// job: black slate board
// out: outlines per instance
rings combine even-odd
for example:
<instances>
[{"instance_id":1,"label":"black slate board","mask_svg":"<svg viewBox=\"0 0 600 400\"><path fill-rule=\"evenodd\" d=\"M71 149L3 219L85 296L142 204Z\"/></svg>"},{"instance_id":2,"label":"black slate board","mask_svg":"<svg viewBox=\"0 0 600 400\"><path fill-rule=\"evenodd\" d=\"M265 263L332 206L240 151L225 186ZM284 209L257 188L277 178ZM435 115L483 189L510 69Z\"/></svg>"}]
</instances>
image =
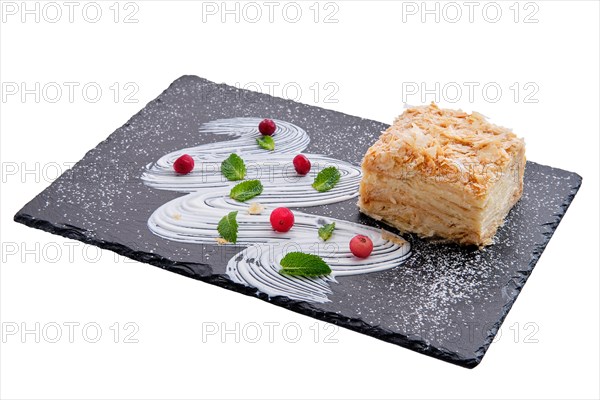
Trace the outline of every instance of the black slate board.
<instances>
[{"instance_id":1,"label":"black slate board","mask_svg":"<svg viewBox=\"0 0 600 400\"><path fill-rule=\"evenodd\" d=\"M497 235L496 244L482 250L422 240L408 235L414 253L403 266L382 272L340 278L332 287L331 303L315 304L256 294L256 290L231 282L224 272L229 258L238 252L240 248L170 242L152 234L146 224L151 213L161 205L182 194L148 188L139 178L144 166L171 151L220 140L211 135L197 136L200 124L220 118L263 116L287 121L303 127L312 138L306 152L326 154L358 165L367 149L387 126L381 123L211 82L195 76L184 76L175 81L169 88L117 130L18 212L15 221L56 234L111 250L130 258L267 301L290 310L341 326L456 364L471 368L478 365L581 184L581 177L577 174L530 162L526 166L524 194ZM377 226L377 222L360 214L353 199L343 203L303 209L311 213Z\"/></svg>"}]
</instances>

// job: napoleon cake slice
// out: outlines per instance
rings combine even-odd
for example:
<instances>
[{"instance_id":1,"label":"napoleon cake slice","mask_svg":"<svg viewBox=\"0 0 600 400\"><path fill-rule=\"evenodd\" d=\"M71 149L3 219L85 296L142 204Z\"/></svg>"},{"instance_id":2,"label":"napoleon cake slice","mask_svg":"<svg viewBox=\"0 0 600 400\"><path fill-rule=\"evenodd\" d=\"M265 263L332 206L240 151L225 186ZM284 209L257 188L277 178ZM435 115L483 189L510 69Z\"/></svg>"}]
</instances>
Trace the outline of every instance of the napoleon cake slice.
<instances>
[{"instance_id":1,"label":"napoleon cake slice","mask_svg":"<svg viewBox=\"0 0 600 400\"><path fill-rule=\"evenodd\" d=\"M402 231L415 233L422 237L438 237L464 244L482 246L492 244L494 235L511 209L522 195L525 160L525 142L508 129L489 123L484 116L475 112L469 114L460 110L440 109L433 103L428 106L410 108L397 118L394 122L367 151L362 163L363 176L361 180L359 206L363 213L397 228Z\"/></svg>"}]
</instances>

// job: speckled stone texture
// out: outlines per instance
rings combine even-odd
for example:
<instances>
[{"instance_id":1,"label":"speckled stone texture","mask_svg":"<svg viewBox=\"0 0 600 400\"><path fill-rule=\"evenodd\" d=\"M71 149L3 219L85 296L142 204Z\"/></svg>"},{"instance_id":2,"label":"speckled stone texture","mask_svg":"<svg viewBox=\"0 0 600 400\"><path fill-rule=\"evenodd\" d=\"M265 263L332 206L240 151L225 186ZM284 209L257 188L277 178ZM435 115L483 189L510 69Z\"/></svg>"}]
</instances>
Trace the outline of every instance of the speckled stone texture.
<instances>
[{"instance_id":1,"label":"speckled stone texture","mask_svg":"<svg viewBox=\"0 0 600 400\"><path fill-rule=\"evenodd\" d=\"M231 282L225 274L226 263L242 248L235 246L199 245L173 242L159 238L148 230L147 221L152 212L168 201L183 194L151 189L142 183L140 176L145 165L174 150L228 138L197 134L200 124L220 118L243 117L268 117L288 121L305 129L312 139L306 152L324 154L358 164L367 149L387 126L381 123L211 82L195 76L184 76L175 81L170 87L90 152L84 158L18 212L14 220L26 225L108 249L133 259L232 290L456 364L471 368L478 365L580 186L581 178L577 174L529 162L526 168L524 194L496 235L496 244L481 250L422 240L409 236L413 249L413 256L402 266L382 272L339 278L328 303L312 304L256 294L256 290ZM307 212L377 226L377 222L359 213L355 199L341 203L302 209Z\"/></svg>"}]
</instances>

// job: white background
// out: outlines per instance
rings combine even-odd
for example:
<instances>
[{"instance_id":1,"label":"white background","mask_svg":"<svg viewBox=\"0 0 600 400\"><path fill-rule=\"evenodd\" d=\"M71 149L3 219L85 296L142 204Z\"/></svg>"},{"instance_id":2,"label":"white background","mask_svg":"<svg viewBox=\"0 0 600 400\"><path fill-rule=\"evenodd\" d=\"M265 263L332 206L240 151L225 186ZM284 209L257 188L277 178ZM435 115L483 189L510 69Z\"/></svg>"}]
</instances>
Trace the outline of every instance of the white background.
<instances>
[{"instance_id":1,"label":"white background","mask_svg":"<svg viewBox=\"0 0 600 400\"><path fill-rule=\"evenodd\" d=\"M57 2L63 18L52 24L57 9L38 2L39 22L34 14L22 16L22 3L3 2L0 49L2 90L1 117L1 311L2 327L0 393L3 398L192 398L204 397L473 398L597 398L599 394L599 261L598 257L599 151L599 5L596 1L576 2L495 3L503 13L494 24L496 6L477 5L470 23L467 5L438 3L439 23L433 13L421 20L422 3L338 1L330 5L320 4L316 23L313 2L299 2L303 15L293 24L294 9L279 3L270 22L267 5L257 2L263 18L252 24L256 10L239 2L239 23L233 13L221 22L222 3L141 1L127 5L98 2L103 14L97 23L88 22L81 13L87 2L78 3L70 23L67 5ZM404 103L429 103L436 93L407 95L414 87L439 88L440 105L479 111L526 139L528 159L579 173L584 178L582 187L502 327L500 338L492 345L480 366L470 371L343 329L334 333L335 344L325 340L326 324L316 324L321 335L315 343L313 320L266 303L145 265L14 223L11 217L27 202L47 186L58 169L77 161L177 78L192 73L219 82L269 90L280 96L295 97L301 88L300 101L386 122L402 112ZM235 335L202 337L204 326L235 328L236 322L249 328L236 344ZM44 334L38 344L34 335L7 334L10 329L34 328L37 322ZM96 344L86 341L96 335L92 328L85 337L81 327L87 323L99 324L103 335ZM92 88L85 98L81 88L88 83L103 90L97 103ZM21 98L21 83L31 90L40 83L38 103L34 93ZM246 340L255 333L250 322L263 328L258 344ZM302 338L293 344L294 328L283 334L284 325L301 328ZM124 335L137 325L136 343L126 343ZM70 344L66 323L79 323ZM63 327L58 343L48 342L55 337L54 323ZM279 323L269 344L267 323ZM66 82L78 83L71 103ZM124 17L134 11L138 22L124 23ZM477 83L472 99L464 82ZM56 85L63 87L62 97L54 102ZM87 6L87 20L95 19L93 6ZM119 323L120 336L115 344L114 323ZM457 5L463 17L455 23ZM456 85L465 89L457 97ZM39 171L22 175L27 168ZM503 89L497 99L495 87Z\"/></svg>"}]
</instances>

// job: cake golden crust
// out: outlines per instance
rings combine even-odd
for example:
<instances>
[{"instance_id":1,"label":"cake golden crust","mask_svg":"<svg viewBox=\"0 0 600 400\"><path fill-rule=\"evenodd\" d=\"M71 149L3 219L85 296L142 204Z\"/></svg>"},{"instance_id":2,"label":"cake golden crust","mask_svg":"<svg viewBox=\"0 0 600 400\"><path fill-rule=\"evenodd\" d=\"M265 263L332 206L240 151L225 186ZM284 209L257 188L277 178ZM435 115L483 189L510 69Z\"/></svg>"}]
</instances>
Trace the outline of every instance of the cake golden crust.
<instances>
[{"instance_id":1,"label":"cake golden crust","mask_svg":"<svg viewBox=\"0 0 600 400\"><path fill-rule=\"evenodd\" d=\"M508 129L491 124L479 113L468 114L459 110L440 109L435 104L431 105L407 109L381 136L377 142L367 151L362 163L363 177L361 181L359 206L362 212L392 225L403 231L413 232L426 237L436 236L466 244L487 245L493 243L493 237L506 216L522 194L525 159L525 143Z\"/></svg>"},{"instance_id":2,"label":"cake golden crust","mask_svg":"<svg viewBox=\"0 0 600 400\"><path fill-rule=\"evenodd\" d=\"M363 160L363 169L369 169L400 178L403 174L416 173L455 184L462 190L468 190L476 194L485 193L517 155L524 151L524 142L508 129L489 123L482 114L474 112L471 115L460 110L440 109L434 103L430 105L406 109L382 135L379 139L367 152Z\"/></svg>"}]
</instances>

